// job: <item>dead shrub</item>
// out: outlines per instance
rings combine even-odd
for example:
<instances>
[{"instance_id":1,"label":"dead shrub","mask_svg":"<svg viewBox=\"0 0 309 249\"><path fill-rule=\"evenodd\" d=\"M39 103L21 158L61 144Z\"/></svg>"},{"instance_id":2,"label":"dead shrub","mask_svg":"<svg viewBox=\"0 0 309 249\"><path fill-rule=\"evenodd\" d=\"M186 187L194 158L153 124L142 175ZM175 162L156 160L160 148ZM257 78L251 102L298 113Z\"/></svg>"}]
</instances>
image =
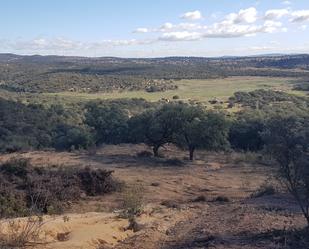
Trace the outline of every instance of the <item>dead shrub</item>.
<instances>
[{"instance_id":1,"label":"dead shrub","mask_svg":"<svg viewBox=\"0 0 309 249\"><path fill-rule=\"evenodd\" d=\"M111 192L116 191L119 186L117 182L113 179L111 175L112 175L113 171L110 171L99 169L94 170L89 167L87 167L82 169L78 169L76 173L80 181L80 188L85 191L87 195L92 196L100 195Z\"/></svg>"},{"instance_id":2,"label":"dead shrub","mask_svg":"<svg viewBox=\"0 0 309 249\"><path fill-rule=\"evenodd\" d=\"M44 224L42 217L38 216L32 217L26 219L14 220L7 221L2 224L2 229L0 229L0 248L24 248L28 246L32 246L38 243L40 239L39 238L40 233L41 235L42 227Z\"/></svg>"},{"instance_id":3,"label":"dead shrub","mask_svg":"<svg viewBox=\"0 0 309 249\"><path fill-rule=\"evenodd\" d=\"M144 187L141 185L139 185L135 184L137 185L128 186L124 191L122 195L122 203L123 211L122 216L130 219L131 218L137 216L141 214L143 210L144 198Z\"/></svg>"},{"instance_id":4,"label":"dead shrub","mask_svg":"<svg viewBox=\"0 0 309 249\"><path fill-rule=\"evenodd\" d=\"M71 231L66 231L68 232L57 233L57 240L61 242L68 241L70 238Z\"/></svg>"}]
</instances>

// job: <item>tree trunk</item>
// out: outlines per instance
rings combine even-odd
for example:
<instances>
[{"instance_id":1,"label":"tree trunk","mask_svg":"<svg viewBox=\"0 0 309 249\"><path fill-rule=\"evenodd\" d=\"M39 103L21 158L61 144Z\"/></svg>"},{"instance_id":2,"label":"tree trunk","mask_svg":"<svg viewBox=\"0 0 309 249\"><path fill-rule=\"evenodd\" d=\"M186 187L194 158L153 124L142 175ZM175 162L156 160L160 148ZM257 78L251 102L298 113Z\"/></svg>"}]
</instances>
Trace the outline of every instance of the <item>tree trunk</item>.
<instances>
[{"instance_id":1,"label":"tree trunk","mask_svg":"<svg viewBox=\"0 0 309 249\"><path fill-rule=\"evenodd\" d=\"M189 148L189 158L192 162L194 158L194 148Z\"/></svg>"},{"instance_id":2,"label":"tree trunk","mask_svg":"<svg viewBox=\"0 0 309 249\"><path fill-rule=\"evenodd\" d=\"M158 154L159 146L153 146L153 153L155 157L159 157L159 152Z\"/></svg>"}]
</instances>

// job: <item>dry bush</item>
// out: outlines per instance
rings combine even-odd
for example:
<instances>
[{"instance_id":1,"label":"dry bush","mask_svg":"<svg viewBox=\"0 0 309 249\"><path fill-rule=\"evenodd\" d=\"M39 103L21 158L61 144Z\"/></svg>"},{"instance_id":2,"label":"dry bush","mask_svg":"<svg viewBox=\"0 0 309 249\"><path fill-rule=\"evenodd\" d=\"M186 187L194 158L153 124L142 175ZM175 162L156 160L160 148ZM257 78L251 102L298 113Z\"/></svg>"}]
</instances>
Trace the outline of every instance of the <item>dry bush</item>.
<instances>
[{"instance_id":1,"label":"dry bush","mask_svg":"<svg viewBox=\"0 0 309 249\"><path fill-rule=\"evenodd\" d=\"M63 232L57 233L57 240L61 242L68 241L70 239L71 231L67 231Z\"/></svg>"},{"instance_id":2,"label":"dry bush","mask_svg":"<svg viewBox=\"0 0 309 249\"><path fill-rule=\"evenodd\" d=\"M128 186L124 191L122 195L122 207L123 209L122 216L127 218L134 217L141 214L143 210L144 200L144 187L141 185L135 184L137 185Z\"/></svg>"},{"instance_id":3,"label":"dry bush","mask_svg":"<svg viewBox=\"0 0 309 249\"><path fill-rule=\"evenodd\" d=\"M87 167L82 169L76 170L76 174L78 177L80 184L79 186L87 195L92 196L100 195L112 192L117 190L121 187L119 182L116 181L112 176L113 171L109 171L100 169L92 169L89 167Z\"/></svg>"},{"instance_id":4,"label":"dry bush","mask_svg":"<svg viewBox=\"0 0 309 249\"><path fill-rule=\"evenodd\" d=\"M35 245L40 240L39 237L40 233L41 235L42 227L44 224L42 217L38 216L26 218L28 219L24 220L25 219L17 220L12 220L6 221L2 223L2 227L0 227L0 248L22 248Z\"/></svg>"},{"instance_id":5,"label":"dry bush","mask_svg":"<svg viewBox=\"0 0 309 249\"><path fill-rule=\"evenodd\" d=\"M6 217L28 216L32 214L48 213L53 214L63 212L65 208L69 206L70 202L80 199L82 193L91 196L102 195L117 190L120 185L112 176L112 171L98 169L71 167L33 167L28 160L21 158L14 158L0 165L0 217Z\"/></svg>"}]
</instances>

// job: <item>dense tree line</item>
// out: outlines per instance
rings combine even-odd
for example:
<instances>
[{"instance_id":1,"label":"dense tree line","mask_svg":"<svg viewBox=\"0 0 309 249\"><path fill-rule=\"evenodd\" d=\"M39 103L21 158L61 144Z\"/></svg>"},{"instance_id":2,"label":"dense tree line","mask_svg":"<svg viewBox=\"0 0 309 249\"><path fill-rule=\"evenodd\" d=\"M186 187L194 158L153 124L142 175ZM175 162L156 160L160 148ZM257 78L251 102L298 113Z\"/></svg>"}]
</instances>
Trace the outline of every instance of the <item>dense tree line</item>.
<instances>
[{"instance_id":1,"label":"dense tree line","mask_svg":"<svg viewBox=\"0 0 309 249\"><path fill-rule=\"evenodd\" d=\"M190 159L193 159L194 150L199 148L214 149L225 148L228 144L227 139L229 124L224 114L206 111L202 108L181 103L149 105L141 101L134 100L145 104L144 111L125 108L127 103L111 102L91 102L77 108L75 112L68 108L53 105L47 108L40 105L28 105L1 99L0 104L0 151L5 152L11 152L28 149L54 148L58 150L85 149L93 145L127 143L145 143L153 148L154 155L158 156L159 148L168 143L172 143L189 151Z\"/></svg>"},{"instance_id":2,"label":"dense tree line","mask_svg":"<svg viewBox=\"0 0 309 249\"><path fill-rule=\"evenodd\" d=\"M0 151L5 152L11 152L26 149L54 148L58 150L85 149L93 145L127 143L144 143L152 147L154 155L158 156L159 148L168 143L173 143L181 148L188 150L190 159L193 159L194 149L221 149L229 147L236 150L248 151L261 151L265 146L265 141L262 136L263 132L268 129L270 120L274 117L287 117L293 115L304 117L308 115L308 99L304 97L298 97L281 92L259 90L247 93L238 92L229 100L242 106L241 111L229 118L223 113L207 111L201 106L194 106L178 102L166 104L158 103L149 103L141 99L110 101L94 101L69 108L59 105L45 106L31 104L27 105L17 102L0 99Z\"/></svg>"},{"instance_id":3,"label":"dense tree line","mask_svg":"<svg viewBox=\"0 0 309 249\"><path fill-rule=\"evenodd\" d=\"M54 148L58 150L85 149L94 145L128 143L145 143L151 147L155 156L159 156L159 149L166 144L172 143L188 151L189 157L192 161L195 149L207 149L212 150L225 149L229 147L236 150L247 151L260 151L265 148L266 142L262 135L269 128L270 122L273 118L279 118L292 116L303 117L308 117L308 99L304 97L298 97L280 92L259 90L248 93L237 93L229 100L242 106L241 111L231 116L221 112L207 111L201 106L194 106L179 102L166 104L158 103L149 103L140 99L109 101L94 101L71 108L58 105L47 107L40 105L27 105L17 102L0 99L0 151L9 152L32 148L36 149L49 148Z\"/></svg>"}]
</instances>

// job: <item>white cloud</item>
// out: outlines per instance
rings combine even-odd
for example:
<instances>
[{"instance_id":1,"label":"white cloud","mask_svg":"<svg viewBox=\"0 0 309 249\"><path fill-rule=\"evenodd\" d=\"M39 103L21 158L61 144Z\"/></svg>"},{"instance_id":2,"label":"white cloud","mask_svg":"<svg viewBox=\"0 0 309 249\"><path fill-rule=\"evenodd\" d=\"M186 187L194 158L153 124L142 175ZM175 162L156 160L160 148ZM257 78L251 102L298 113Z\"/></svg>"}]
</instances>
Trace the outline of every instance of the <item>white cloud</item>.
<instances>
[{"instance_id":1,"label":"white cloud","mask_svg":"<svg viewBox=\"0 0 309 249\"><path fill-rule=\"evenodd\" d=\"M251 46L253 47L249 47L248 50L255 51L266 51L274 49L276 49L276 47L270 46Z\"/></svg>"},{"instance_id":2,"label":"white cloud","mask_svg":"<svg viewBox=\"0 0 309 249\"><path fill-rule=\"evenodd\" d=\"M200 23L192 23L188 22L184 23L174 24L168 22L162 25L161 27L153 29L146 29L149 31L163 33L157 40L170 41L193 41L208 38L226 38L255 36L259 33L264 33L285 32L286 29L281 22L274 20L289 13L286 9L270 10L265 13L266 20L262 23L257 23L258 16L258 11L253 7L246 9L242 9L237 13L232 13L226 16L223 21L212 24L207 26Z\"/></svg>"},{"instance_id":3,"label":"white cloud","mask_svg":"<svg viewBox=\"0 0 309 249\"><path fill-rule=\"evenodd\" d=\"M107 47L127 46L131 46L144 45L151 44L155 42L155 40L138 40L134 39L122 40L105 40L97 42L85 42L70 40L60 37L58 38L38 38L31 40L18 40L14 42L10 41L6 41L5 45L4 47L11 50L24 51L30 51L33 53L55 53L62 52L67 54L82 51L91 51L99 49L103 49ZM3 48L3 46L0 47Z\"/></svg>"},{"instance_id":4,"label":"white cloud","mask_svg":"<svg viewBox=\"0 0 309 249\"><path fill-rule=\"evenodd\" d=\"M301 25L299 28L300 30L305 31L306 30L308 26L306 25Z\"/></svg>"},{"instance_id":5,"label":"white cloud","mask_svg":"<svg viewBox=\"0 0 309 249\"><path fill-rule=\"evenodd\" d=\"M198 40L201 38L202 34L197 32L192 32L185 31L181 32L172 32L164 33L159 39L159 40L166 41L193 41Z\"/></svg>"},{"instance_id":6,"label":"white cloud","mask_svg":"<svg viewBox=\"0 0 309 249\"><path fill-rule=\"evenodd\" d=\"M263 27L262 26L261 32L269 33L273 33L278 31L282 31L285 32L286 30L286 28L284 28L282 23L280 22L273 21L271 20L267 20L266 22L265 20Z\"/></svg>"},{"instance_id":7,"label":"white cloud","mask_svg":"<svg viewBox=\"0 0 309 249\"><path fill-rule=\"evenodd\" d=\"M257 18L257 13L258 15L256 8L252 7L251 7L247 9L242 9L237 13L232 13L226 16L226 17L225 21L229 23L236 23L234 24L241 23L252 23L256 22Z\"/></svg>"},{"instance_id":8,"label":"white cloud","mask_svg":"<svg viewBox=\"0 0 309 249\"><path fill-rule=\"evenodd\" d=\"M194 11L185 13L182 15L181 16L182 19L190 20L192 21L199 20L203 18L202 13L198 10Z\"/></svg>"},{"instance_id":9,"label":"white cloud","mask_svg":"<svg viewBox=\"0 0 309 249\"><path fill-rule=\"evenodd\" d=\"M274 9L266 11L265 15L265 19L270 20L283 18L281 17L286 16L289 14L289 10L287 9Z\"/></svg>"},{"instance_id":10,"label":"white cloud","mask_svg":"<svg viewBox=\"0 0 309 249\"><path fill-rule=\"evenodd\" d=\"M163 32L167 30L170 30L174 28L174 25L172 23L166 22L168 23L164 23L159 29L159 31L163 31Z\"/></svg>"},{"instance_id":11,"label":"white cloud","mask_svg":"<svg viewBox=\"0 0 309 249\"><path fill-rule=\"evenodd\" d=\"M68 50L74 50L82 48L84 46L82 42L75 41L66 39L61 37L51 39L45 38L38 38L31 40L26 41L24 40L18 40L14 42L9 42L8 46L17 50L28 50L30 49L35 51L46 50L63 50L61 51Z\"/></svg>"},{"instance_id":12,"label":"white cloud","mask_svg":"<svg viewBox=\"0 0 309 249\"><path fill-rule=\"evenodd\" d=\"M301 22L308 21L309 19L309 10L298 10L300 11L295 11L291 13L291 17L290 21L293 22Z\"/></svg>"},{"instance_id":13,"label":"white cloud","mask_svg":"<svg viewBox=\"0 0 309 249\"><path fill-rule=\"evenodd\" d=\"M147 28L137 28L137 29L132 32L135 33L148 33L149 31L149 29Z\"/></svg>"},{"instance_id":14,"label":"white cloud","mask_svg":"<svg viewBox=\"0 0 309 249\"><path fill-rule=\"evenodd\" d=\"M288 1L283 1L282 4L285 5L291 5L292 3L293 2L286 0Z\"/></svg>"},{"instance_id":15,"label":"white cloud","mask_svg":"<svg viewBox=\"0 0 309 249\"><path fill-rule=\"evenodd\" d=\"M277 22L270 20L266 20L262 25L242 24L235 24L230 22L224 21L220 23L216 23L206 29L206 31L203 35L203 37L208 38L227 38L240 37L253 36L259 33L272 33L282 31L286 31L286 30L281 22Z\"/></svg>"}]
</instances>

